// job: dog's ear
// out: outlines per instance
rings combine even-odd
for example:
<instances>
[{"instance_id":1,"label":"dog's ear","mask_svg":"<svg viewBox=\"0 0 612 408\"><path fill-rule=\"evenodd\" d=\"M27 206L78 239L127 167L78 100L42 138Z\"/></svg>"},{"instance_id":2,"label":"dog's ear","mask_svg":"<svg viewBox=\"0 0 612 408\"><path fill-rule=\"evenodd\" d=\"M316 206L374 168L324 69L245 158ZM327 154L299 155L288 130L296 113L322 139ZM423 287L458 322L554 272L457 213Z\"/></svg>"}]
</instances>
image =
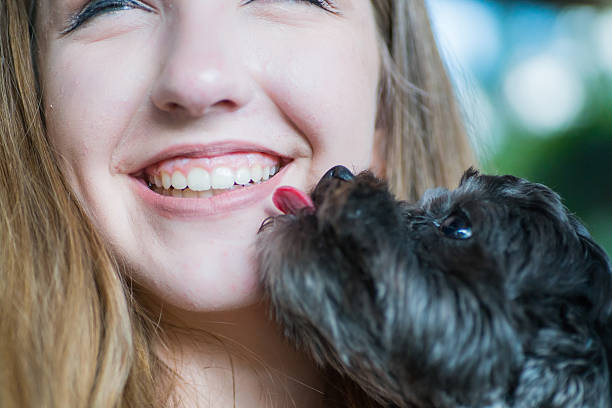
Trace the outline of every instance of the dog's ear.
<instances>
[{"instance_id":1,"label":"dog's ear","mask_svg":"<svg viewBox=\"0 0 612 408\"><path fill-rule=\"evenodd\" d=\"M595 324L595 328L599 334L604 346L607 358L608 366L608 372L612 373L612 269L610 260L603 248L595 242L582 224L572 217L572 221L582 245L584 252L584 258L587 263L585 272L590 279L592 288L590 301L593 306L591 320ZM611 378L611 389L612 387L612 376Z\"/></svg>"},{"instance_id":2,"label":"dog's ear","mask_svg":"<svg viewBox=\"0 0 612 408\"><path fill-rule=\"evenodd\" d=\"M609 259L604 250L592 239L587 231L574 216L568 213L569 221L575 235L567 247L569 252L563 263L571 267L563 280L565 289L560 289L558 300L562 302L561 312L562 318L555 321L553 326L538 331L535 337L530 341L529 350L516 394L517 401L536 401L537 405L529 406L552 406L544 402L556 400L563 402L554 406L571 408L586 407L609 407L612 399L612 272Z\"/></svg>"},{"instance_id":3,"label":"dog's ear","mask_svg":"<svg viewBox=\"0 0 612 408\"><path fill-rule=\"evenodd\" d=\"M459 186L463 185L466 182L471 178L476 177L480 175L479 171L474 168L475 167L469 167L464 173L459 183Z\"/></svg>"},{"instance_id":4,"label":"dog's ear","mask_svg":"<svg viewBox=\"0 0 612 408\"><path fill-rule=\"evenodd\" d=\"M609 363L612 369L612 269L610 265L610 261L603 249L588 236L582 236L580 237L588 257L592 260L588 270L593 280L593 287L597 289L594 293L593 305L599 306L594 311L594 320L598 323L603 339L606 344L606 348Z\"/></svg>"}]
</instances>

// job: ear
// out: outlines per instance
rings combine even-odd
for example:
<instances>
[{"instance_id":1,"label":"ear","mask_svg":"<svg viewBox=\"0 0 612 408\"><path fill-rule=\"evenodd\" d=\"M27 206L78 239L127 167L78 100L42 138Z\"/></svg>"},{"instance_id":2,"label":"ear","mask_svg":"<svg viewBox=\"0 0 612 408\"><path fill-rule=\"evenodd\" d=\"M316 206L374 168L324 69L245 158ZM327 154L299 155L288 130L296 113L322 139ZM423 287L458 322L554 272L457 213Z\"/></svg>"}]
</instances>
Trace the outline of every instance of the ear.
<instances>
[{"instance_id":1,"label":"ear","mask_svg":"<svg viewBox=\"0 0 612 408\"><path fill-rule=\"evenodd\" d=\"M612 269L610 260L603 248L596 243L591 237L584 226L573 217L571 217L584 251L584 258L588 263L585 272L590 279L592 286L591 297L590 301L593 306L591 320L595 325L595 329L599 334L605 349L608 365L608 371L612 372Z\"/></svg>"},{"instance_id":2,"label":"ear","mask_svg":"<svg viewBox=\"0 0 612 408\"><path fill-rule=\"evenodd\" d=\"M579 222L575 216L568 214L569 218L582 245L584 258L587 263L585 270L592 280L593 287L597 289L594 293L593 304L601 306L596 320L601 321L607 317L607 322L612 324L612 292L612 268L610 260L604 249L594 241L583 224ZM612 330L612 327L607 328ZM610 339L612 342L612 335Z\"/></svg>"},{"instance_id":3,"label":"ear","mask_svg":"<svg viewBox=\"0 0 612 408\"><path fill-rule=\"evenodd\" d=\"M595 243L586 230L573 216L569 215L572 226L579 242L572 240L577 253L571 267L572 276L568 277L574 286L568 293L576 300L575 304L579 306L568 320L568 309L563 313L567 324L538 331L537 336L531 340L530 348L516 393L516 401L535 401L534 406L552 406L550 402L557 399L563 404L552 404L556 407L609 407L612 400L612 383L611 379L612 363L612 273L609 259L601 247ZM574 282L574 274L582 275ZM557 348L551 348L551 339Z\"/></svg>"},{"instance_id":4,"label":"ear","mask_svg":"<svg viewBox=\"0 0 612 408\"><path fill-rule=\"evenodd\" d=\"M476 177L480 175L479 171L474 168L475 167L469 167L464 173L460 181L459 186L463 185L466 182L472 177Z\"/></svg>"},{"instance_id":5,"label":"ear","mask_svg":"<svg viewBox=\"0 0 612 408\"><path fill-rule=\"evenodd\" d=\"M612 363L612 269L610 265L610 261L603 249L589 237L581 237L585 251L592 260L588 272L592 276L594 288L599 288L594 295L596 296L593 300L593 304L600 306L594 315L595 321L601 324L601 329L605 330L603 337L607 343L608 359Z\"/></svg>"}]
</instances>

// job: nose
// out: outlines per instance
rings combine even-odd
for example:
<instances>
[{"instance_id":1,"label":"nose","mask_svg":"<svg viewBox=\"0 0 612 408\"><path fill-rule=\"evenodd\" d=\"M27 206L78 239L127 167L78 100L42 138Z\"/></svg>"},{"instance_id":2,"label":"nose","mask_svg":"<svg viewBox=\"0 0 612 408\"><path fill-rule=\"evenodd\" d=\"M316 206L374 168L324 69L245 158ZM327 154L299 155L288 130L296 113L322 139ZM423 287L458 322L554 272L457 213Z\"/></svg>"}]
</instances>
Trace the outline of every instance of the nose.
<instances>
[{"instance_id":1,"label":"nose","mask_svg":"<svg viewBox=\"0 0 612 408\"><path fill-rule=\"evenodd\" d=\"M213 110L234 111L247 104L252 97L253 91L244 64L237 32L227 2L212 2L176 1L172 10L173 15L166 32L167 36L163 52L160 72L155 81L151 93L151 100L154 106L161 111L193 117L200 117Z\"/></svg>"},{"instance_id":2,"label":"nose","mask_svg":"<svg viewBox=\"0 0 612 408\"><path fill-rule=\"evenodd\" d=\"M351 181L354 177L351 171L345 167L341 165L337 165L332 168L325 173L322 179L330 179L335 178L340 179L346 181Z\"/></svg>"}]
</instances>

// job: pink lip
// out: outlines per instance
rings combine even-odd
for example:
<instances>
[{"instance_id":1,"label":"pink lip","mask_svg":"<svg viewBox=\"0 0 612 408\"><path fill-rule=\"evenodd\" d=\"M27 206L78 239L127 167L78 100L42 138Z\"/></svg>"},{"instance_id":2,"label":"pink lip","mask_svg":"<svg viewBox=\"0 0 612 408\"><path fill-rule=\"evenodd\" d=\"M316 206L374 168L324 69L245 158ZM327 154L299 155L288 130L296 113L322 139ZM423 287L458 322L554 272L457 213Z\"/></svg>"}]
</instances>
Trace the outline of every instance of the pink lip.
<instances>
[{"instance_id":1,"label":"pink lip","mask_svg":"<svg viewBox=\"0 0 612 408\"><path fill-rule=\"evenodd\" d=\"M189 144L177 145L167 148L156 154L139 165L137 170L131 173L136 177L142 173L144 169L152 165L172 158L178 157L193 158L212 157L235 153L240 153L259 152L280 158L281 162L281 167L288 163L291 159L263 146L255 144L236 141L225 141L216 143L203 145L201 144Z\"/></svg>"},{"instance_id":2,"label":"pink lip","mask_svg":"<svg viewBox=\"0 0 612 408\"><path fill-rule=\"evenodd\" d=\"M247 187L234 190L208 198L178 198L160 195L151 190L141 179L131 176L131 187L139 198L143 201L145 205L153 210L161 216L170 219L194 219L222 215L245 208L269 198L281 182L288 166L282 168L275 176L264 182Z\"/></svg>"}]
</instances>

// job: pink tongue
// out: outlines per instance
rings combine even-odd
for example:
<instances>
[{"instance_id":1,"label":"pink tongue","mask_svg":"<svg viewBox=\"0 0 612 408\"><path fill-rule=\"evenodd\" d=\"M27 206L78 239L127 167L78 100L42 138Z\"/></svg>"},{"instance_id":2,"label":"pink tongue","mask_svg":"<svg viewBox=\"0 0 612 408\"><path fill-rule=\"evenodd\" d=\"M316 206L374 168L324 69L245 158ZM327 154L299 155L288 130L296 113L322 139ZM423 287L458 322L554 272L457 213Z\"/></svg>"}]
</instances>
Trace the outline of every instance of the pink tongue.
<instances>
[{"instance_id":1,"label":"pink tongue","mask_svg":"<svg viewBox=\"0 0 612 408\"><path fill-rule=\"evenodd\" d=\"M294 214L299 210L306 207L314 210L314 205L310 197L305 193L293 187L287 186L282 186L277 188L273 195L272 199L275 206L282 212L286 214Z\"/></svg>"}]
</instances>

